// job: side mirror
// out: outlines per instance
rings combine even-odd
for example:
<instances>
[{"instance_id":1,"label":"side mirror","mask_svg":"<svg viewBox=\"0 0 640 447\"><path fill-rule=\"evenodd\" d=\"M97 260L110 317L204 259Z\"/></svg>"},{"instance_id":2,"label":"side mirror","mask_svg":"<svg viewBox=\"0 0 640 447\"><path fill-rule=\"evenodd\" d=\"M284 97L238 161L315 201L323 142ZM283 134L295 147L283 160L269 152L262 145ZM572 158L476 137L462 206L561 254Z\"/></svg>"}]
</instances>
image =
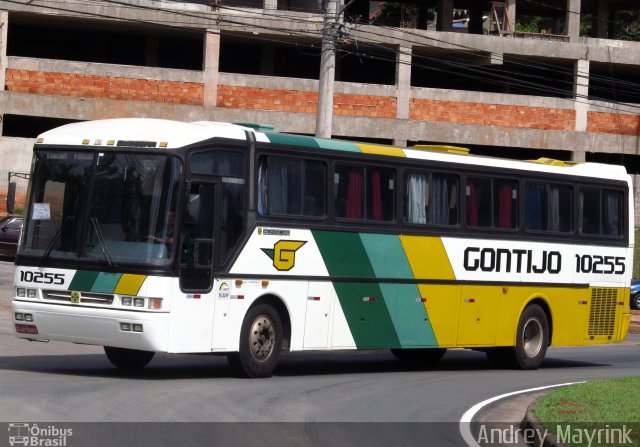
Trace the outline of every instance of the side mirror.
<instances>
[{"instance_id":1,"label":"side mirror","mask_svg":"<svg viewBox=\"0 0 640 447\"><path fill-rule=\"evenodd\" d=\"M15 197L16 189L16 183L14 182L10 182L8 187L7 196L6 208L8 213L11 214L14 212Z\"/></svg>"}]
</instances>

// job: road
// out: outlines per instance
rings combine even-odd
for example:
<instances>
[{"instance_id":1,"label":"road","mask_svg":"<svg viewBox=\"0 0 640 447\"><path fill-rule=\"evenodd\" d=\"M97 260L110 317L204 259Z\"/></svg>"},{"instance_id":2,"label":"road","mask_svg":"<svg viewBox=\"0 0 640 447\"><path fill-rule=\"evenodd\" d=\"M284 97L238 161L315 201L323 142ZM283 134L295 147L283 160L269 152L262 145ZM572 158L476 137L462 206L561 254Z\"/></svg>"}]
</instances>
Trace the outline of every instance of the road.
<instances>
[{"instance_id":1,"label":"road","mask_svg":"<svg viewBox=\"0 0 640 447\"><path fill-rule=\"evenodd\" d=\"M457 424L464 412L476 403L497 395L526 388L591 379L636 375L640 369L640 336L630 336L624 343L580 348L551 348L541 369L534 371L493 370L482 353L465 350L450 350L435 368L427 371L405 369L389 352L285 353L273 378L260 380L233 379L224 357L200 355L157 355L145 370L137 374L124 373L112 368L100 348L55 342L40 343L14 339L12 331L9 308L14 267L10 262L0 262L0 422L253 422L249 424L227 424L225 433L217 433L218 439L237 439L259 430L261 437L278 427L277 439L288 433L290 445L343 445L333 438L337 436L347 445L386 445L398 436L411 446L424 436L424 427L443 445L462 445ZM424 422L428 424L327 424L308 424L320 422ZM172 438L163 429L160 441ZM301 422L306 424L255 424ZM4 440L0 433L0 447Z\"/></svg>"}]
</instances>

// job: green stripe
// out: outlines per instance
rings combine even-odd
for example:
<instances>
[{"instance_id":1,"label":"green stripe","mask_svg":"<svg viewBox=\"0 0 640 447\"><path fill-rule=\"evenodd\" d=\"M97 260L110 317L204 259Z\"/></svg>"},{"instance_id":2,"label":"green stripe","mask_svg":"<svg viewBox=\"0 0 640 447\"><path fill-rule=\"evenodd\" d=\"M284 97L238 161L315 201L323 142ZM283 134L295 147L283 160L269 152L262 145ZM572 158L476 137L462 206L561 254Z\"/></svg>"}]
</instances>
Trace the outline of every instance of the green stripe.
<instances>
[{"instance_id":1,"label":"green stripe","mask_svg":"<svg viewBox=\"0 0 640 447\"><path fill-rule=\"evenodd\" d=\"M413 284L381 284L380 287L394 327L402 347L431 346L437 346L434 332L428 318L424 304L420 300L420 293L418 287ZM398 236L394 235L363 234L360 237L376 277L381 278L413 278L412 270Z\"/></svg>"},{"instance_id":2,"label":"green stripe","mask_svg":"<svg viewBox=\"0 0 640 447\"><path fill-rule=\"evenodd\" d=\"M401 346L393 324L380 286L375 283L341 282L337 281L333 284L353 337L358 348L396 348ZM355 233L322 231L317 230L312 232L330 275L336 277L353 277L374 278L375 274L359 235ZM373 301L364 300L369 297L373 297Z\"/></svg>"},{"instance_id":3,"label":"green stripe","mask_svg":"<svg viewBox=\"0 0 640 447\"><path fill-rule=\"evenodd\" d=\"M310 148L319 148L320 146L314 138L310 137L294 135L276 133L272 132L265 132L266 135L271 143L305 147Z\"/></svg>"},{"instance_id":4,"label":"green stripe","mask_svg":"<svg viewBox=\"0 0 640 447\"><path fill-rule=\"evenodd\" d=\"M107 273L101 272L96 279L96 280L91 289L92 292L105 293L112 293L115 289L122 275L118 273Z\"/></svg>"},{"instance_id":5,"label":"green stripe","mask_svg":"<svg viewBox=\"0 0 640 447\"><path fill-rule=\"evenodd\" d=\"M91 291L94 283L99 273L91 271L85 271L77 270L69 286L69 290L76 291Z\"/></svg>"},{"instance_id":6,"label":"green stripe","mask_svg":"<svg viewBox=\"0 0 640 447\"><path fill-rule=\"evenodd\" d=\"M362 152L357 144L347 141L328 139L317 139L313 137L278 133L274 132L265 132L265 134L271 143L318 149L319 148L334 150L353 152Z\"/></svg>"}]
</instances>

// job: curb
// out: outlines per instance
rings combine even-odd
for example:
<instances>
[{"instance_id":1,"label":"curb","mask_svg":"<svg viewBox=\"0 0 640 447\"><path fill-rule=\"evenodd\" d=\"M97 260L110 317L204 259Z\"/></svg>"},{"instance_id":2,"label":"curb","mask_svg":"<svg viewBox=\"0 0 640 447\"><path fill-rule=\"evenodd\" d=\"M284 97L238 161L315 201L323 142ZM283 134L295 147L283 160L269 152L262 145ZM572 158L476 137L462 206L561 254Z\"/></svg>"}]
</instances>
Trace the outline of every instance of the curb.
<instances>
[{"instance_id":1,"label":"curb","mask_svg":"<svg viewBox=\"0 0 640 447\"><path fill-rule=\"evenodd\" d=\"M537 418L534 412L534 408L539 398L536 398L527 408L525 416L520 425L523 430L535 430L536 433L543 433L547 428L542 425ZM556 435L548 432L541 443L539 437L535 437L533 443L528 445L535 447L557 447L564 446L564 444L560 444L557 439Z\"/></svg>"}]
</instances>

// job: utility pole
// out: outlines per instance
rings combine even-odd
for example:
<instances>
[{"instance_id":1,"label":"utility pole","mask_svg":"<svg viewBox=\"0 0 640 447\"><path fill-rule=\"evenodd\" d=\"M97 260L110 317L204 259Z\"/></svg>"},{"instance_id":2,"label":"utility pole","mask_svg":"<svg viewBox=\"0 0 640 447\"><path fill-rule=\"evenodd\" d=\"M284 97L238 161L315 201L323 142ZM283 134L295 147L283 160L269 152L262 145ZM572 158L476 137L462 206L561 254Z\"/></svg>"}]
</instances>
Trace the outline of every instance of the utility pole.
<instances>
[{"instance_id":1,"label":"utility pole","mask_svg":"<svg viewBox=\"0 0 640 447\"><path fill-rule=\"evenodd\" d=\"M326 10L324 11L323 30L322 48L319 79L319 90L316 121L316 129L315 136L319 138L330 138L332 133L333 97L335 76L336 42L338 31L338 19L339 15L337 6L338 0L326 0Z\"/></svg>"}]
</instances>

